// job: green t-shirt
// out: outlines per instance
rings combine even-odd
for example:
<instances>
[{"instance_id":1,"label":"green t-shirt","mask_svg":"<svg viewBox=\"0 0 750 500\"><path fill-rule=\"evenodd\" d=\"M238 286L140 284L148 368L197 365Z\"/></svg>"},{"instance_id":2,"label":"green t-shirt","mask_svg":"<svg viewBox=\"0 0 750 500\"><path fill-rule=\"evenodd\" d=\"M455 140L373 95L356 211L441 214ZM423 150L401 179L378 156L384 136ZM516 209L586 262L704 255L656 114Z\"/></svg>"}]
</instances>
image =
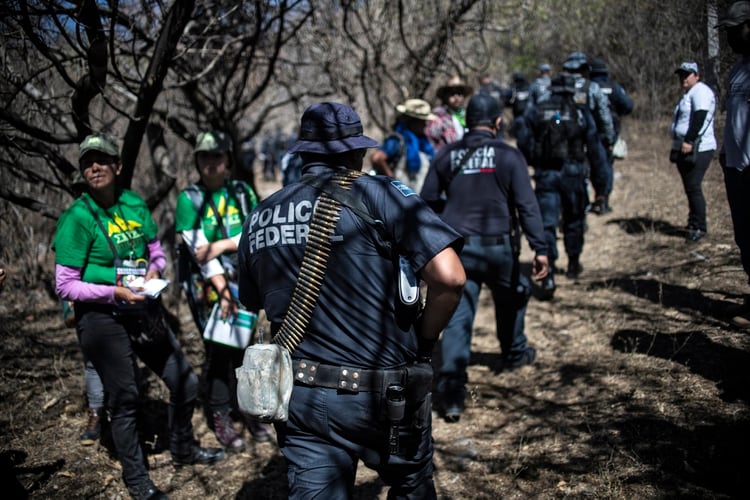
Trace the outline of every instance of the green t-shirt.
<instances>
[{"instance_id":1,"label":"green t-shirt","mask_svg":"<svg viewBox=\"0 0 750 500\"><path fill-rule=\"evenodd\" d=\"M148 259L147 244L158 236L158 229L144 200L136 193L130 190L123 190L118 200L113 206L106 210L101 207L86 193L76 200L59 218L53 246L56 253L56 264L83 269L82 280L89 283L113 285L115 281L114 256L105 236L92 213L83 199L87 198L116 248L120 259Z\"/></svg>"},{"instance_id":2,"label":"green t-shirt","mask_svg":"<svg viewBox=\"0 0 750 500\"><path fill-rule=\"evenodd\" d=\"M181 192L178 196L176 206L176 233L196 229L202 229L209 242L214 242L225 238L211 204L203 201L206 194L205 188L198 184L193 184ZM213 204L216 208L229 237L235 236L241 232L245 218L257 204L257 197L248 185L239 181L225 184L222 188L210 193ZM243 214L236 192L235 188L243 189L247 192L248 208L248 213ZM200 216L191 195L203 207Z\"/></svg>"}]
</instances>

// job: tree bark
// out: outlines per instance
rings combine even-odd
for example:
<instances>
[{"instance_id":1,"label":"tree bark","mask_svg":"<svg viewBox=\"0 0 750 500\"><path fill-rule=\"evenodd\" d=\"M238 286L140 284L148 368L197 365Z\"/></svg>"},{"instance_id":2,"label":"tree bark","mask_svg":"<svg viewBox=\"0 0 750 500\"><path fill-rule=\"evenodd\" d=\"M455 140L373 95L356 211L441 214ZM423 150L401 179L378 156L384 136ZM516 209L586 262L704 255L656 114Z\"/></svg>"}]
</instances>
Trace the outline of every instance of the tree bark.
<instances>
[{"instance_id":1,"label":"tree bark","mask_svg":"<svg viewBox=\"0 0 750 500\"><path fill-rule=\"evenodd\" d=\"M707 13L707 59L704 77L705 82L716 90L718 94L721 94L720 81L719 76L720 72L719 61L719 45L720 45L718 32L716 25L718 22L718 12L716 0L708 0L706 4Z\"/></svg>"},{"instance_id":2,"label":"tree bark","mask_svg":"<svg viewBox=\"0 0 750 500\"><path fill-rule=\"evenodd\" d=\"M121 185L127 188L131 186L136 162L143 137L146 131L148 121L156 101L160 93L172 59L175 56L177 45L189 20L195 4L194 0L182 0L173 3L168 13L164 27L159 36L153 55L137 96L137 103L123 140Z\"/></svg>"}]
</instances>

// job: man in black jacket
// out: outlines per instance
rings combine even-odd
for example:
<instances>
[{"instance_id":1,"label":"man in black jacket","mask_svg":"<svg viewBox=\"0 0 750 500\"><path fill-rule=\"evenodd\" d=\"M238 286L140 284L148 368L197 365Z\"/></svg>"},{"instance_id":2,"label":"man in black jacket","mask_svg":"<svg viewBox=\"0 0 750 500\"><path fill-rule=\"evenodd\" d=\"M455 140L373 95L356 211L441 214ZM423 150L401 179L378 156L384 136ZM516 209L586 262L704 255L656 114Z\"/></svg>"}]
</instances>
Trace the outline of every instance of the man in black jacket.
<instances>
[{"instance_id":1,"label":"man in black jacket","mask_svg":"<svg viewBox=\"0 0 750 500\"><path fill-rule=\"evenodd\" d=\"M446 328L441 342L442 364L439 371L437 390L442 399L442 412L446 421L457 422L464 408L472 329L482 283L486 284L492 292L496 316L496 333L500 343L504 369L512 370L534 362L536 350L528 346L524 330L525 312L531 290L529 280L519 271L520 228L535 252L532 278L542 280L548 273L547 245L545 241L539 208L529 179L526 162L520 152L496 137L501 123L501 110L496 100L485 94L476 94L469 102L466 115L469 132L459 141L445 146L434 158L421 193L422 198L449 224L466 238L461 258L467 277L461 302Z\"/></svg>"},{"instance_id":2,"label":"man in black jacket","mask_svg":"<svg viewBox=\"0 0 750 500\"><path fill-rule=\"evenodd\" d=\"M460 298L465 277L457 254L462 244L461 236L436 216L418 195L399 181L380 175L363 175L361 171L366 150L379 144L363 134L361 119L350 106L327 102L310 105L301 117L299 137L289 150L302 156L302 178L263 200L246 220L239 249L241 302L251 310L264 309L274 335L286 331L281 325L301 321L301 309L311 311L306 325L295 324L304 331L304 337L291 353L295 383L290 402L288 421L276 423L279 447L288 464L289 498L351 498L359 461L378 472L393 498L436 499L433 479L430 392L433 371L428 360L436 340ZM427 285L425 305L417 326L397 304L398 290L393 255L404 257ZM343 203L339 214L319 190L338 186L362 207ZM313 281L320 284L313 296L297 292ZM333 234L323 236L314 228L325 224ZM331 246L326 258L314 250ZM378 225L363 220L364 213ZM320 189L309 182L320 181Z\"/></svg>"},{"instance_id":3,"label":"man in black jacket","mask_svg":"<svg viewBox=\"0 0 750 500\"><path fill-rule=\"evenodd\" d=\"M586 207L588 203L586 184L585 147L587 140L596 129L593 118L585 105L579 105L574 101L575 85L575 76L560 74L551 81L551 93L540 101L527 115L530 132L529 137L530 143L523 146L530 154L534 168L535 190L542 216L546 241L549 248L550 264L550 275L544 280L542 288L545 298L551 299L556 287L553 272L558 255L557 246L557 232L561 216L565 250L568 257L567 278L576 279L582 271L580 256L583 250Z\"/></svg>"}]
</instances>

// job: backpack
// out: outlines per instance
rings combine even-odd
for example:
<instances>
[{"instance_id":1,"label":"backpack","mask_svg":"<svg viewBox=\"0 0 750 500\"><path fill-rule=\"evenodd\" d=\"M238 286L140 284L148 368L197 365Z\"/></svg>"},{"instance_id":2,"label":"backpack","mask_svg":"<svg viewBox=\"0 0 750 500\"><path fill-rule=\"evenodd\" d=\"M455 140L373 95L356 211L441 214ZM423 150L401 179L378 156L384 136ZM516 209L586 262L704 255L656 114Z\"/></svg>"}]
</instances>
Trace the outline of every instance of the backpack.
<instances>
[{"instance_id":1,"label":"backpack","mask_svg":"<svg viewBox=\"0 0 750 500\"><path fill-rule=\"evenodd\" d=\"M198 328L203 331L209 318L214 303L218 301L219 296L217 292L208 280L203 279L200 267L193 257L185 242L180 242L176 249L176 275L179 286L185 293L190 311ZM251 202L244 182L233 180L227 194L238 201L239 206L243 219L249 215ZM196 212L200 215L203 211L205 204L204 193L195 183L185 188L185 193L194 205ZM236 257L233 261L230 257L222 255L221 260L225 268L236 268Z\"/></svg>"},{"instance_id":2,"label":"backpack","mask_svg":"<svg viewBox=\"0 0 750 500\"><path fill-rule=\"evenodd\" d=\"M535 136L534 159L538 166L549 168L561 168L565 160L569 159L571 152L569 145L571 139L580 133L580 128L576 106L572 99L566 95L558 95L539 103L538 108L538 120L534 128Z\"/></svg>"},{"instance_id":3,"label":"backpack","mask_svg":"<svg viewBox=\"0 0 750 500\"><path fill-rule=\"evenodd\" d=\"M388 163L391 168L394 172L400 167L405 170L406 168L405 164L401 165L401 160L405 158L406 150L405 139L401 134L397 133L393 133L386 138L386 141L393 139L397 140L399 144L399 152L395 155L388 159Z\"/></svg>"}]
</instances>

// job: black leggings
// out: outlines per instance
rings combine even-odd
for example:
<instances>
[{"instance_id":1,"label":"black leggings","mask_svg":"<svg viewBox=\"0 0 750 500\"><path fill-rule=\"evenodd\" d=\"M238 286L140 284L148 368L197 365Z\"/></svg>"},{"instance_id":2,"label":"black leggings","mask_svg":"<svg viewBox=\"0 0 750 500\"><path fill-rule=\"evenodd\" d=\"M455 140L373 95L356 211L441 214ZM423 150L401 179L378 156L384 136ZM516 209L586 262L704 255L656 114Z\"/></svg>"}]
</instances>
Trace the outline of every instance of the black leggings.
<instances>
[{"instance_id":1,"label":"black leggings","mask_svg":"<svg viewBox=\"0 0 750 500\"><path fill-rule=\"evenodd\" d=\"M683 183L684 190L688 200L689 211L688 218L688 228L707 231L706 216L706 204L702 189L702 181L714 155L715 149L697 153L695 163L678 162L677 167Z\"/></svg>"}]
</instances>

